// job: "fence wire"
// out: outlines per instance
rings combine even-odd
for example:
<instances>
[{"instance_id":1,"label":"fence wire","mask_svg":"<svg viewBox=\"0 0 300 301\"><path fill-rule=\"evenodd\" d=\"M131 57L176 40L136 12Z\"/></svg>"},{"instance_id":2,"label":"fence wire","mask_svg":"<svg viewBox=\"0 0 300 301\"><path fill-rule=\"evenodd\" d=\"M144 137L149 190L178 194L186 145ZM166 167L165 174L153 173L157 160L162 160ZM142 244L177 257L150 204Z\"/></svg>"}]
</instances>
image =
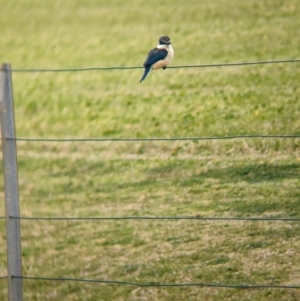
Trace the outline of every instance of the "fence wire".
<instances>
[{"instance_id":1,"label":"fence wire","mask_svg":"<svg viewBox=\"0 0 300 301\"><path fill-rule=\"evenodd\" d=\"M25 73L30 72L71 72L94 71L98 71L117 70L140 69L145 68L142 66L113 66L109 67L97 67L75 68L58 68L54 69L48 68L37 68L21 69L15 68L17 69L11 69L11 72L21 72ZM220 67L240 66L257 65L269 64L290 63L299 63L300 59L284 59L282 60L261 61L245 62L226 63L208 64L187 65L171 66L166 67L172 69L193 68L197 68Z\"/></svg>"},{"instance_id":2,"label":"fence wire","mask_svg":"<svg viewBox=\"0 0 300 301\"><path fill-rule=\"evenodd\" d=\"M194 286L201 287L215 287L222 288L245 289L265 289L269 288L274 289L274 288L283 289L300 289L300 286L294 285L247 285L241 284L233 285L225 284L203 283L140 283L124 281L110 280L89 279L69 278L54 278L46 277L24 276L12 276L12 278L24 279L31 280L56 281L74 281L79 282L102 283L109 284L128 285L142 287L196 287Z\"/></svg>"},{"instance_id":3,"label":"fence wire","mask_svg":"<svg viewBox=\"0 0 300 301\"><path fill-rule=\"evenodd\" d=\"M272 138L281 139L296 138L300 138L300 134L278 134L270 135L254 134L252 135L235 135L225 136L189 137L175 137L171 138L165 137L160 138L158 137L148 138L150 137L140 138L122 138L118 137L114 138L115 137L95 138L21 138L23 137L15 138L7 137L4 139L17 141L38 142L100 142L113 141L117 142L120 141L127 142L150 141L190 141L213 140L220 140L239 139L262 138Z\"/></svg>"},{"instance_id":4,"label":"fence wire","mask_svg":"<svg viewBox=\"0 0 300 301\"><path fill-rule=\"evenodd\" d=\"M138 216L104 217L34 217L14 216L10 216L10 218L22 220L43 220L64 221L62 220L69 221L73 220L76 221L90 221L113 220L171 220L187 220L210 221L273 221L294 222L300 222L300 218L278 217L213 217L191 216L160 216L162 217L156 216Z\"/></svg>"}]
</instances>

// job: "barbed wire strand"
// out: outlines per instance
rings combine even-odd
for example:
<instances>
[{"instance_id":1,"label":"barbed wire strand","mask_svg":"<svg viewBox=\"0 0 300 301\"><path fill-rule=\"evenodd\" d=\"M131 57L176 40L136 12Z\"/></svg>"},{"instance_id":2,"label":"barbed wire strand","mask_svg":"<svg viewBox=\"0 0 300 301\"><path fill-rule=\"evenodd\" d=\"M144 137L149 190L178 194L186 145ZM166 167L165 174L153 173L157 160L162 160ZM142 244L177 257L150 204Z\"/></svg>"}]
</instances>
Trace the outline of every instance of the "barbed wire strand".
<instances>
[{"instance_id":1,"label":"barbed wire strand","mask_svg":"<svg viewBox=\"0 0 300 301\"><path fill-rule=\"evenodd\" d=\"M11 69L10 72L25 72L23 73L30 72L71 72L94 71L118 70L141 69L145 67L141 66L113 66L111 67L97 67L75 68L41 68L33 69L35 68L25 69ZM281 60L262 61L246 62L225 63L209 64L187 65L171 66L167 67L171 69L188 68L198 68L219 67L240 66L257 65L268 64L291 63L299 63L300 59L285 59Z\"/></svg>"},{"instance_id":2,"label":"barbed wire strand","mask_svg":"<svg viewBox=\"0 0 300 301\"><path fill-rule=\"evenodd\" d=\"M7 276L0 276L0 280L7 279L9 277Z\"/></svg>"},{"instance_id":3,"label":"barbed wire strand","mask_svg":"<svg viewBox=\"0 0 300 301\"><path fill-rule=\"evenodd\" d=\"M213 217L191 216L137 216L103 217L35 217L13 216L9 217L13 219L26 220L53 220L55 221L64 220L68 221L73 220L83 221L112 220L189 220L210 221L283 221L296 222L300 222L300 218L291 218L269 217Z\"/></svg>"},{"instance_id":4,"label":"barbed wire strand","mask_svg":"<svg viewBox=\"0 0 300 301\"><path fill-rule=\"evenodd\" d=\"M238 139L261 138L272 138L281 139L296 138L300 138L300 134L291 134L283 135L285 134L271 135L265 135L256 134L252 135L241 135L223 136L201 137L175 137L171 138L165 137L159 138L155 137L151 138L115 138L111 137L103 138L24 138L20 137L15 138L7 137L4 139L9 140L19 141L36 142L94 142L117 141L129 142L144 141L189 141L212 140L219 140Z\"/></svg>"},{"instance_id":5,"label":"barbed wire strand","mask_svg":"<svg viewBox=\"0 0 300 301\"><path fill-rule=\"evenodd\" d=\"M241 285L243 284L237 285L224 284L202 283L140 283L124 281L110 280L89 279L69 278L54 278L46 277L24 276L12 276L12 278L24 279L31 280L56 281L65 281L88 282L95 283L116 284L129 285L133 286L144 287L189 287L193 286L204 287L216 287L223 288L246 289L273 289L277 288L282 289L300 289L300 286L294 285Z\"/></svg>"}]
</instances>

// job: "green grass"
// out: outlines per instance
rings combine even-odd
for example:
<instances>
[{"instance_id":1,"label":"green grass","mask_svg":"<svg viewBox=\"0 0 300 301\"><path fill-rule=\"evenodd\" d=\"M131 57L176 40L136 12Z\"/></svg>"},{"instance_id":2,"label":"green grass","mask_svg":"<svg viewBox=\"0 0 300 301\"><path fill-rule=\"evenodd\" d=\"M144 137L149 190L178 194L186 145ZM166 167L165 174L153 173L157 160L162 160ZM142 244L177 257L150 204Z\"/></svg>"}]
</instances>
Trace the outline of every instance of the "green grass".
<instances>
[{"instance_id":1,"label":"green grass","mask_svg":"<svg viewBox=\"0 0 300 301\"><path fill-rule=\"evenodd\" d=\"M218 141L128 142L18 142L20 206L22 216L35 217L201 216L206 217L299 217L300 193L300 139L264 139L256 138ZM17 137L49 138L136 137L189 137L264 134L300 134L299 63L229 67L170 69L152 72L143 84L138 83L143 69L104 71L50 73L13 73L13 81ZM155 46L160 35L170 34L175 51L174 65L186 65L275 60L299 58L300 48L299 25L300 4L298 0L250 1L227 0L206 1L119 1L52 1L20 1L3 2L0 13L1 41L0 53L1 61L10 62L13 68L77 68L103 66L141 66L150 48ZM299 241L300 227L298 222L197 221L193 220L152 221L124 220L86 221L37 221L23 220L21 224L22 236L22 259L24 276L119 280L141 283L194 283L299 285ZM23 280L24 300L173 300L283 300L294 301L300 298L299 290L277 289L243 290L206 287L144 288L124 285ZM4 247L0 249L0 276L6 275L6 251ZM0 279L0 299L7 299L7 281ZM0 219L0 245L5 246L5 222ZM0 216L4 215L4 201L0 205Z\"/></svg>"}]
</instances>

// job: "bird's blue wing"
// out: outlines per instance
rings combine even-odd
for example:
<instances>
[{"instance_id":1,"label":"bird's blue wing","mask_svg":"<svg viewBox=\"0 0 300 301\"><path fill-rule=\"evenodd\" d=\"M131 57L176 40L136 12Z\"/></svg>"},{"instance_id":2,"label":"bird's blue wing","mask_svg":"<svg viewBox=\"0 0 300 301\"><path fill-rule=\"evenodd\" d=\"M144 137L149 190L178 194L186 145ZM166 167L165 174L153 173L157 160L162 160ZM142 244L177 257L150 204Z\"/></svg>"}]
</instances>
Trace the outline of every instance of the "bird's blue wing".
<instances>
[{"instance_id":1,"label":"bird's blue wing","mask_svg":"<svg viewBox=\"0 0 300 301\"><path fill-rule=\"evenodd\" d=\"M154 48L149 52L148 56L145 61L144 64L145 67L150 66L157 62L157 61L162 60L167 56L168 52L166 49L162 49Z\"/></svg>"}]
</instances>

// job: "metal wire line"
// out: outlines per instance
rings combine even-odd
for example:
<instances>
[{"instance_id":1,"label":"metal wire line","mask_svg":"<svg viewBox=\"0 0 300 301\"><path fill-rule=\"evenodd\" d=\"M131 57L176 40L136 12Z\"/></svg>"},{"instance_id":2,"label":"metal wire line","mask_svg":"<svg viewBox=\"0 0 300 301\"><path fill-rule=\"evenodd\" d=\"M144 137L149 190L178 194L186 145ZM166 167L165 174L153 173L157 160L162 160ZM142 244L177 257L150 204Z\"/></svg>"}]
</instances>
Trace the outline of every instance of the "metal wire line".
<instances>
[{"instance_id":1,"label":"metal wire line","mask_svg":"<svg viewBox=\"0 0 300 301\"><path fill-rule=\"evenodd\" d=\"M14 72L69 72L93 71L116 70L139 69L145 68L142 66L113 66L111 67L97 67L75 68L52 68L54 69L48 68L41 68L33 69L35 68L25 69L12 69L9 71ZM185 68L196 68L219 67L239 66L256 65L268 64L291 63L299 63L300 59L285 59L283 60L262 61L246 62L225 63L213 64L207 64L191 65L169 66L168 68L174 69Z\"/></svg>"},{"instance_id":2,"label":"metal wire line","mask_svg":"<svg viewBox=\"0 0 300 301\"><path fill-rule=\"evenodd\" d=\"M189 220L210 221L283 221L296 222L300 222L300 218L296 218L264 217L213 217L191 216L133 216L108 217L35 217L13 216L9 217L13 219L26 220L52 220L56 221L67 220L67 221L74 220L82 221L113 220Z\"/></svg>"},{"instance_id":3,"label":"metal wire line","mask_svg":"<svg viewBox=\"0 0 300 301\"><path fill-rule=\"evenodd\" d=\"M189 141L212 140L220 140L237 139L260 138L300 138L300 134L291 134L283 135L285 134L271 135L262 135L256 134L258 135L243 135L223 136L201 137L175 137L171 138L165 137L160 138L156 137L150 138L115 138L111 137L103 138L25 138L19 137L21 138L17 138L5 137L6 140L24 141L37 142L94 142L117 141L124 141L128 142L145 141Z\"/></svg>"},{"instance_id":4,"label":"metal wire line","mask_svg":"<svg viewBox=\"0 0 300 301\"><path fill-rule=\"evenodd\" d=\"M202 283L139 283L123 281L111 280L88 279L68 278L55 278L45 277L23 276L12 276L12 278L25 279L32 280L55 281L65 281L88 282L95 283L116 284L129 285L133 286L144 287L190 287L194 286L203 287L216 287L223 288L246 289L266 289L268 288L273 289L277 288L282 289L300 289L300 286L292 285L236 285L224 284Z\"/></svg>"}]
</instances>

